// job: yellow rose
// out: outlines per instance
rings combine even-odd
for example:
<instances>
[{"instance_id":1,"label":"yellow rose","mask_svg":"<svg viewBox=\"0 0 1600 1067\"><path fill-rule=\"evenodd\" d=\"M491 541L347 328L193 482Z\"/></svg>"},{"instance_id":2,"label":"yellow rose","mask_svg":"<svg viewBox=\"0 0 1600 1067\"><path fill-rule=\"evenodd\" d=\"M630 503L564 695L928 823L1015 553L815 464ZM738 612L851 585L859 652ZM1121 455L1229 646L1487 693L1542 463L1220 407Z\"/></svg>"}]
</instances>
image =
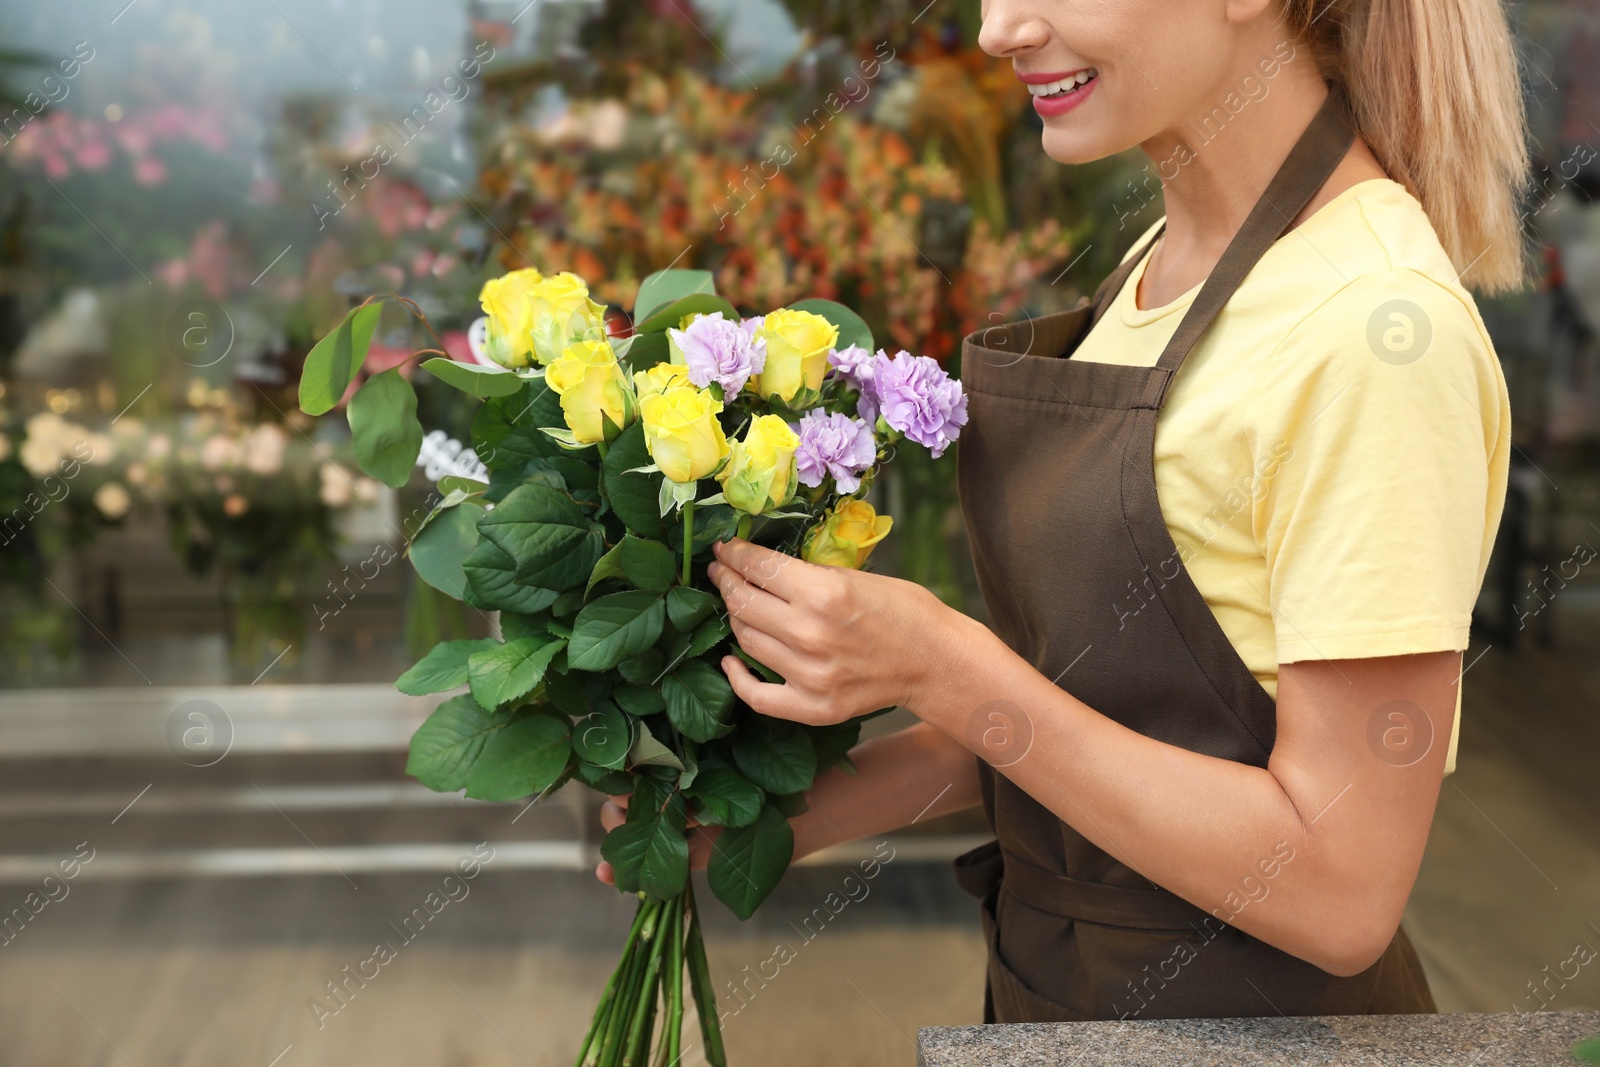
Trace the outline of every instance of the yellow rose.
<instances>
[{"instance_id":1,"label":"yellow rose","mask_svg":"<svg viewBox=\"0 0 1600 1067\"><path fill-rule=\"evenodd\" d=\"M728 464L715 477L723 484L724 494L730 506L753 515L787 504L793 497L796 485L795 450L800 442L798 436L780 416L769 414L756 418L751 424L743 441L731 443Z\"/></svg>"},{"instance_id":2,"label":"yellow rose","mask_svg":"<svg viewBox=\"0 0 1600 1067\"><path fill-rule=\"evenodd\" d=\"M687 377L687 370L685 366L662 361L647 371L635 372L634 379L636 393L641 399L647 395L660 394L674 387L693 387Z\"/></svg>"},{"instance_id":3,"label":"yellow rose","mask_svg":"<svg viewBox=\"0 0 1600 1067\"><path fill-rule=\"evenodd\" d=\"M590 299L586 282L568 271L548 278L529 267L486 282L480 293L480 303L488 319L487 353L495 362L510 368L529 367L536 362L545 366L555 361L569 345L582 340L605 340L604 307Z\"/></svg>"},{"instance_id":4,"label":"yellow rose","mask_svg":"<svg viewBox=\"0 0 1600 1067\"><path fill-rule=\"evenodd\" d=\"M648 451L667 479L677 483L692 482L713 473L728 455L729 446L717 417L723 406L706 390L689 385L680 385L641 395L638 405Z\"/></svg>"},{"instance_id":5,"label":"yellow rose","mask_svg":"<svg viewBox=\"0 0 1600 1067\"><path fill-rule=\"evenodd\" d=\"M849 499L842 502L824 516L823 520L808 533L802 549L802 558L810 562L856 569L863 565L873 549L889 532L892 522L890 516L879 516L871 505L861 500Z\"/></svg>"},{"instance_id":6,"label":"yellow rose","mask_svg":"<svg viewBox=\"0 0 1600 1067\"><path fill-rule=\"evenodd\" d=\"M591 299L586 282L567 271L539 282L529 293L532 323L532 341L534 358L542 365L547 365L557 360L567 347L581 340L601 341L605 340L604 307Z\"/></svg>"},{"instance_id":7,"label":"yellow rose","mask_svg":"<svg viewBox=\"0 0 1600 1067\"><path fill-rule=\"evenodd\" d=\"M580 443L589 444L614 438L618 432L632 421L633 405L626 378L609 343L604 341L583 341L568 347L546 372L546 382L561 398L561 405L566 423Z\"/></svg>"},{"instance_id":8,"label":"yellow rose","mask_svg":"<svg viewBox=\"0 0 1600 1067\"><path fill-rule=\"evenodd\" d=\"M758 333L766 342L766 356L763 371L750 379L752 388L762 397L776 396L785 402L792 400L801 388L820 389L827 367L827 354L838 341L838 328L821 316L810 312L782 309L766 315Z\"/></svg>"},{"instance_id":9,"label":"yellow rose","mask_svg":"<svg viewBox=\"0 0 1600 1067\"><path fill-rule=\"evenodd\" d=\"M511 368L530 366L533 360L532 330L533 326L531 292L545 280L538 270L529 268L511 272L486 282L480 291L480 304L489 321L487 352L497 363Z\"/></svg>"}]
</instances>

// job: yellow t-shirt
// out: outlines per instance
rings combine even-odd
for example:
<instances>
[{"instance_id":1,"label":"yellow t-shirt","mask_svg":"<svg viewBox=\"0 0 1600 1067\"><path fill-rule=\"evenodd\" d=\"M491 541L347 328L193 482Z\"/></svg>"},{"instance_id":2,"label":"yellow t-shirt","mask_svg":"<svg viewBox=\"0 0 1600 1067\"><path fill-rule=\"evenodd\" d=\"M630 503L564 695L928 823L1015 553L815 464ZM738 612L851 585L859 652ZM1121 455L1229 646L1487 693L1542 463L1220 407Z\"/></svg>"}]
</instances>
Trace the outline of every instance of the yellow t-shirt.
<instances>
[{"instance_id":1,"label":"yellow t-shirt","mask_svg":"<svg viewBox=\"0 0 1600 1067\"><path fill-rule=\"evenodd\" d=\"M1165 522L1196 585L1245 665L1275 699L1279 663L1463 650L1504 502L1511 437L1509 396L1485 326L1418 202L1398 182L1374 178L1345 190L1270 247L1187 357L1158 416L1153 464ZM1200 287L1162 307L1140 310L1134 297L1146 263L1140 263L1073 359L1141 366L1154 365ZM1445 772L1454 771L1460 720L1460 684ZM1154 225L1128 251L1143 246Z\"/></svg>"}]
</instances>

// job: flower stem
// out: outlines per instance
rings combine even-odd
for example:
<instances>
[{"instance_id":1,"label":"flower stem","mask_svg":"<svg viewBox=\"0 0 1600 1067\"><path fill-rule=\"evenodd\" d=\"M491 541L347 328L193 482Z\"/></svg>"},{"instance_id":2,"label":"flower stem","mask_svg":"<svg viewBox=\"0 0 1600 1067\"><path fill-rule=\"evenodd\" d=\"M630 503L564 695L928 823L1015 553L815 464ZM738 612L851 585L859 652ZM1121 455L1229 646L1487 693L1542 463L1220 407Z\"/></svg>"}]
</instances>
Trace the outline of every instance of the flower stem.
<instances>
[{"instance_id":1,"label":"flower stem","mask_svg":"<svg viewBox=\"0 0 1600 1067\"><path fill-rule=\"evenodd\" d=\"M667 936L652 938L635 1002L631 1006L632 1017L628 1023L622 1045L624 1067L636 1067L643 1062L642 1052L648 1041L650 1028L649 1022L655 1007L657 987ZM656 931L664 936L671 929L672 919L667 913L681 905L681 896L662 905L656 914L657 919L665 915L665 923Z\"/></svg>"},{"instance_id":2,"label":"flower stem","mask_svg":"<svg viewBox=\"0 0 1600 1067\"><path fill-rule=\"evenodd\" d=\"M592 1047L598 1057L600 1047L596 1043L606 1028L606 1024L617 1008L617 1000L632 953L647 916L648 904L642 904L637 911L623 950L622 957L610 977L595 1011L588 1034L574 1061L580 1067L587 1063L595 1062L588 1055Z\"/></svg>"},{"instance_id":3,"label":"flower stem","mask_svg":"<svg viewBox=\"0 0 1600 1067\"><path fill-rule=\"evenodd\" d=\"M682 1003L683 949L685 896L681 893L672 903L672 913L668 921L668 937L662 982L662 998L667 1015L654 1060L655 1067L676 1067L680 1056L683 1007Z\"/></svg>"},{"instance_id":4,"label":"flower stem","mask_svg":"<svg viewBox=\"0 0 1600 1067\"><path fill-rule=\"evenodd\" d=\"M656 946L651 943L662 906L659 902L647 901L640 906L641 919L638 926L638 936L625 952L624 959L619 968L619 981L616 998L605 1022L595 1063L600 1067L615 1067L620 1063L629 1024L639 997L645 966L645 959Z\"/></svg>"},{"instance_id":5,"label":"flower stem","mask_svg":"<svg viewBox=\"0 0 1600 1067\"><path fill-rule=\"evenodd\" d=\"M685 949L691 988L705 1046L705 1056L711 1067L726 1067L726 1057L720 1031L720 1023L715 1002L715 996L706 956L691 882L685 889L685 902L688 909L689 919Z\"/></svg>"},{"instance_id":6,"label":"flower stem","mask_svg":"<svg viewBox=\"0 0 1600 1067\"><path fill-rule=\"evenodd\" d=\"M684 523L684 535L681 583L686 586L691 585L691 569L693 549L693 529L694 501L688 501L683 505Z\"/></svg>"},{"instance_id":7,"label":"flower stem","mask_svg":"<svg viewBox=\"0 0 1600 1067\"><path fill-rule=\"evenodd\" d=\"M748 540L753 518L750 514L742 514L739 520L736 532L736 536L741 539Z\"/></svg>"}]
</instances>

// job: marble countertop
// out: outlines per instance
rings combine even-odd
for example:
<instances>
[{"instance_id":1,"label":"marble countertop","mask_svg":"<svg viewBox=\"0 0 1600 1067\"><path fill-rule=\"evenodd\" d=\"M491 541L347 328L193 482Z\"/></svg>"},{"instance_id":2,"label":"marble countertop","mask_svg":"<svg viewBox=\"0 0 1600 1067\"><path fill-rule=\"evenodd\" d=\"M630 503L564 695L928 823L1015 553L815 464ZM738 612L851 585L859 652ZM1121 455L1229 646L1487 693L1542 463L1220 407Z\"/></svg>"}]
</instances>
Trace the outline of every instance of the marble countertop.
<instances>
[{"instance_id":1,"label":"marble countertop","mask_svg":"<svg viewBox=\"0 0 1600 1067\"><path fill-rule=\"evenodd\" d=\"M1296 1017L1019 1024L921 1028L918 1032L919 1067L1041 1067L1072 1064L1118 1067L1159 1064L1163 1067L1436 1067L1575 1067L1568 1050L1578 1041L1600 1034L1600 1011L1566 1012Z\"/></svg>"}]
</instances>

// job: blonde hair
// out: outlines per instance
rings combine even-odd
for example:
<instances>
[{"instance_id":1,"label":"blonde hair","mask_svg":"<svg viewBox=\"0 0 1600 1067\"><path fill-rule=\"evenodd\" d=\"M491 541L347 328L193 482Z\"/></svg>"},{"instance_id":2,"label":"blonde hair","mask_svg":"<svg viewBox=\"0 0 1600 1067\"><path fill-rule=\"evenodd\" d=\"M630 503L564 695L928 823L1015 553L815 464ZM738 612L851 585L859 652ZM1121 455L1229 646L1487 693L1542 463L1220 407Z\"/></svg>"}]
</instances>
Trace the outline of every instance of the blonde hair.
<instances>
[{"instance_id":1,"label":"blonde hair","mask_svg":"<svg viewBox=\"0 0 1600 1067\"><path fill-rule=\"evenodd\" d=\"M1325 77L1343 86L1363 136L1389 175L1418 199L1466 286L1491 294L1517 289L1525 279L1527 269L1518 203L1531 173L1524 106L1510 30L1500 0L1281 0L1286 27L1309 45Z\"/></svg>"}]
</instances>

